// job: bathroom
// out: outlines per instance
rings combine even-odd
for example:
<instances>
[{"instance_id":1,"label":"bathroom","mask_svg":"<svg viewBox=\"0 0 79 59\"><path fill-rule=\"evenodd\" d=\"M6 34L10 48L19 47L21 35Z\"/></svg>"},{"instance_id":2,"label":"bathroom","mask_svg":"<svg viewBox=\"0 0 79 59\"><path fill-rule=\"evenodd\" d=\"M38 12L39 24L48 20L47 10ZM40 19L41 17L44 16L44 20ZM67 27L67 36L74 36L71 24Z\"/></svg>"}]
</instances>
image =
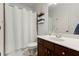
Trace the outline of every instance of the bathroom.
<instances>
[{"instance_id":1,"label":"bathroom","mask_svg":"<svg viewBox=\"0 0 79 59\"><path fill-rule=\"evenodd\" d=\"M0 50L0 52L1 50L0 55L5 56L26 56L33 55L31 56L36 55L37 55L37 50L36 52L37 48L37 14L38 14L43 11L43 12L47 12L47 3L0 3L0 6L1 10L0 8L1 18L1 27L0 25L1 32L0 36L2 37L0 41L1 45ZM45 8L46 11L42 10ZM45 15L44 18L46 17ZM32 49L33 51L31 51ZM34 52L34 55L33 53Z\"/></svg>"},{"instance_id":2,"label":"bathroom","mask_svg":"<svg viewBox=\"0 0 79 59\"><path fill-rule=\"evenodd\" d=\"M0 38L1 36L0 41L0 55L3 56L62 56L62 55L66 56L79 55L79 47L78 49L79 45L78 46L79 39L78 41L79 37L79 33L78 29L79 30L78 26L79 22L79 3L0 3L0 15L1 13L0 20L0 33L1 31ZM59 48L60 51L59 52L57 48ZM67 54L66 51L69 51ZM54 47L54 51L53 49ZM52 50L52 54L51 52ZM72 55L71 53L72 51ZM57 52L54 52L55 51Z\"/></svg>"}]
</instances>

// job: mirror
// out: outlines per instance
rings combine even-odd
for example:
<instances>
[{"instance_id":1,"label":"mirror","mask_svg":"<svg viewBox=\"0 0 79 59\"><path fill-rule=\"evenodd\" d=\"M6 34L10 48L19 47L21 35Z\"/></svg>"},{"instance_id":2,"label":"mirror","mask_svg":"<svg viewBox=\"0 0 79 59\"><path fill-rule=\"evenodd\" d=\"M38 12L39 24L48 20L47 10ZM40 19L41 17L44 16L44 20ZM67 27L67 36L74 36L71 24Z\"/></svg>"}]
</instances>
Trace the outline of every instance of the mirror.
<instances>
[{"instance_id":1,"label":"mirror","mask_svg":"<svg viewBox=\"0 0 79 59\"><path fill-rule=\"evenodd\" d=\"M79 35L79 3L58 3L56 4L51 4L48 8L48 12L49 26L49 33L57 33L70 34L74 34Z\"/></svg>"}]
</instances>

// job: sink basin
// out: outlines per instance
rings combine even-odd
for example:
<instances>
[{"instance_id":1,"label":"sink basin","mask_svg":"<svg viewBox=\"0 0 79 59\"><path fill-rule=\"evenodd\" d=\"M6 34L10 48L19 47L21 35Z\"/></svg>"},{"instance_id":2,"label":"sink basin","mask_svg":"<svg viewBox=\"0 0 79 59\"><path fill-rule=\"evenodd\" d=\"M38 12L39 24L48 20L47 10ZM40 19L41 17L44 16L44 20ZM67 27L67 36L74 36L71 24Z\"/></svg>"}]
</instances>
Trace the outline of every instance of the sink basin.
<instances>
[{"instance_id":1,"label":"sink basin","mask_svg":"<svg viewBox=\"0 0 79 59\"><path fill-rule=\"evenodd\" d=\"M56 41L64 41L62 38L52 37L49 38Z\"/></svg>"},{"instance_id":2,"label":"sink basin","mask_svg":"<svg viewBox=\"0 0 79 59\"><path fill-rule=\"evenodd\" d=\"M63 39L59 39L57 38L52 40L61 41L65 41Z\"/></svg>"},{"instance_id":3,"label":"sink basin","mask_svg":"<svg viewBox=\"0 0 79 59\"><path fill-rule=\"evenodd\" d=\"M56 33L58 34L54 33L56 34L49 35L49 38L56 41L64 41L64 40L61 33Z\"/></svg>"}]
</instances>

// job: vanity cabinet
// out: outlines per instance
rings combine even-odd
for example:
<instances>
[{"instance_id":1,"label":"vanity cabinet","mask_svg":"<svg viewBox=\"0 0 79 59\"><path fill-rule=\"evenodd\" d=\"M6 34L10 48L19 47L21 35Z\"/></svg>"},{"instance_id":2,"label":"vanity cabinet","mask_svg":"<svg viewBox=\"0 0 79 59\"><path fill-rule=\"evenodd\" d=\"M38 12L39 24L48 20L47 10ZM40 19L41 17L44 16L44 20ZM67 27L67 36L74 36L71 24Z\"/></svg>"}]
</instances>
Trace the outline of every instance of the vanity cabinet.
<instances>
[{"instance_id":1,"label":"vanity cabinet","mask_svg":"<svg viewBox=\"0 0 79 59\"><path fill-rule=\"evenodd\" d=\"M74 50L63 46L61 45L59 45L53 42L50 42L46 40L39 38L38 39L38 56L79 56L79 51Z\"/></svg>"},{"instance_id":2,"label":"vanity cabinet","mask_svg":"<svg viewBox=\"0 0 79 59\"><path fill-rule=\"evenodd\" d=\"M53 49L54 45L47 41L42 39L38 38L38 56L47 56L54 55L53 53L54 51L54 47ZM52 48L51 49L51 47L52 47Z\"/></svg>"}]
</instances>

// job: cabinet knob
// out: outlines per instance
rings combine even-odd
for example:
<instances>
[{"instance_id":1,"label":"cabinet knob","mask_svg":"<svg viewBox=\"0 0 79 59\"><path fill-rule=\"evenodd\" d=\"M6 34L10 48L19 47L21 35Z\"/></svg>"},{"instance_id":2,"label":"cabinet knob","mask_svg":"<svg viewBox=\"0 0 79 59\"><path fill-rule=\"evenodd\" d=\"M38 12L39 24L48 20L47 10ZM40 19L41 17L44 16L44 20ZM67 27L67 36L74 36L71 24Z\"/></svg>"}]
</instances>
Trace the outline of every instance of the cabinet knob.
<instances>
[{"instance_id":1,"label":"cabinet knob","mask_svg":"<svg viewBox=\"0 0 79 59\"><path fill-rule=\"evenodd\" d=\"M50 53L48 50L48 55Z\"/></svg>"},{"instance_id":2,"label":"cabinet knob","mask_svg":"<svg viewBox=\"0 0 79 59\"><path fill-rule=\"evenodd\" d=\"M62 52L62 55L65 55L65 52Z\"/></svg>"}]
</instances>

